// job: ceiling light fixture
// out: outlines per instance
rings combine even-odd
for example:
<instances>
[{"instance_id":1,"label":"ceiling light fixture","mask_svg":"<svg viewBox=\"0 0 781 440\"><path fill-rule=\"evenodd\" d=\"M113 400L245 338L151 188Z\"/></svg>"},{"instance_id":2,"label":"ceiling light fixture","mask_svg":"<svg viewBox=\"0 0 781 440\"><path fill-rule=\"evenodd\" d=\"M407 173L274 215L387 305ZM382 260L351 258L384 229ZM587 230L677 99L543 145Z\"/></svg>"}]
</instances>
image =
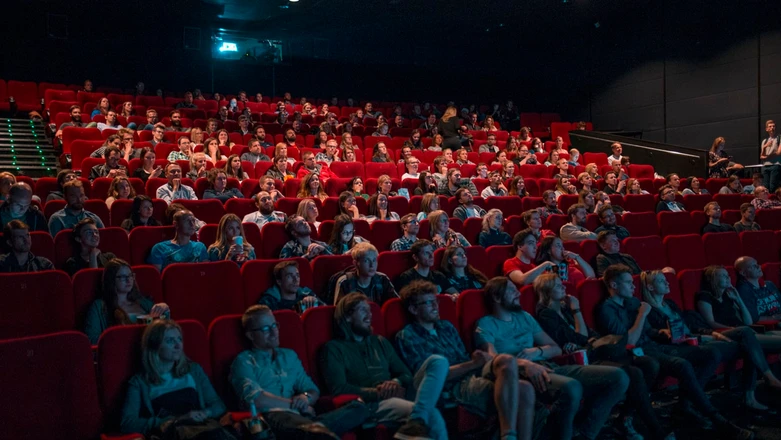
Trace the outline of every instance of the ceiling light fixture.
<instances>
[{"instance_id":1,"label":"ceiling light fixture","mask_svg":"<svg viewBox=\"0 0 781 440\"><path fill-rule=\"evenodd\" d=\"M289 0L289 2L294 3L296 3L300 1L298 0Z\"/></svg>"}]
</instances>

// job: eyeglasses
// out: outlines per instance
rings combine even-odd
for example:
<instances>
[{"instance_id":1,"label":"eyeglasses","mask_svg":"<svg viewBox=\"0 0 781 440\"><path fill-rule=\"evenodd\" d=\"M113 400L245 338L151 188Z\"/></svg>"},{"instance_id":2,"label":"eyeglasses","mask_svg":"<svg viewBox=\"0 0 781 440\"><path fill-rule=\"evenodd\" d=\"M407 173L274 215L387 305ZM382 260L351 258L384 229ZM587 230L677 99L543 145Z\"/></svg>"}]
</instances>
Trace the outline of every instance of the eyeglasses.
<instances>
[{"instance_id":1,"label":"eyeglasses","mask_svg":"<svg viewBox=\"0 0 781 440\"><path fill-rule=\"evenodd\" d=\"M268 333L272 330L280 328L277 322L272 323L274 324L267 325L257 328L247 330L251 332L258 331L259 331L263 333Z\"/></svg>"},{"instance_id":2,"label":"eyeglasses","mask_svg":"<svg viewBox=\"0 0 781 440\"><path fill-rule=\"evenodd\" d=\"M419 224L419 221L416 219L414 219L404 223L405 225L414 224Z\"/></svg>"}]
</instances>

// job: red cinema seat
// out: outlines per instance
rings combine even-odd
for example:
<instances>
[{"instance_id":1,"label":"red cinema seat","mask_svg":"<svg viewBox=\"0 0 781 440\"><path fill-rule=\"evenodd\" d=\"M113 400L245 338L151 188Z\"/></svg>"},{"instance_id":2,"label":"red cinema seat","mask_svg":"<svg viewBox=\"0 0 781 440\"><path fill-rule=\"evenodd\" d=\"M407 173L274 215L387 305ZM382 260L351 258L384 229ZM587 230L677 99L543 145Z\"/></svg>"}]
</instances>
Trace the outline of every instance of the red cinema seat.
<instances>
[{"instance_id":1,"label":"red cinema seat","mask_svg":"<svg viewBox=\"0 0 781 440\"><path fill-rule=\"evenodd\" d=\"M704 249L700 235L695 234L687 234L683 235L668 236L664 238L663 242L665 246L668 263L672 267L677 271L688 269L699 269L707 266Z\"/></svg>"},{"instance_id":2,"label":"red cinema seat","mask_svg":"<svg viewBox=\"0 0 781 440\"><path fill-rule=\"evenodd\" d=\"M485 275L489 278L494 276L505 275L503 272L503 266L505 261L515 256L515 250L513 245L503 245L499 246L492 246L486 249L486 270Z\"/></svg>"},{"instance_id":3,"label":"red cinema seat","mask_svg":"<svg viewBox=\"0 0 781 440\"><path fill-rule=\"evenodd\" d=\"M776 231L781 230L781 209L761 209L756 211L756 216L755 221L760 225L763 230L771 230Z\"/></svg>"},{"instance_id":4,"label":"red cinema seat","mask_svg":"<svg viewBox=\"0 0 781 440\"><path fill-rule=\"evenodd\" d=\"M754 258L761 264L777 262L779 259L779 248L774 231L762 231L747 231L739 234L742 245L742 249Z\"/></svg>"},{"instance_id":5,"label":"red cinema seat","mask_svg":"<svg viewBox=\"0 0 781 440\"><path fill-rule=\"evenodd\" d=\"M623 240L621 248L621 252L633 256L642 270L658 270L668 266L665 248L662 240L659 236L653 235L642 237L629 237Z\"/></svg>"},{"instance_id":6,"label":"red cinema seat","mask_svg":"<svg viewBox=\"0 0 781 440\"><path fill-rule=\"evenodd\" d=\"M257 210L256 206L254 201L249 199L235 198L227 200L224 206L226 213L232 213L236 215L241 219L242 219L247 215Z\"/></svg>"},{"instance_id":7,"label":"red cinema seat","mask_svg":"<svg viewBox=\"0 0 781 440\"><path fill-rule=\"evenodd\" d=\"M395 340L396 334L404 328L409 322L407 312L403 307L402 302L400 298L394 298L385 302L382 307L382 314L384 319L385 337L392 341ZM458 324L456 309L456 305L450 295L437 295L440 319L450 321L457 330Z\"/></svg>"},{"instance_id":8,"label":"red cinema seat","mask_svg":"<svg viewBox=\"0 0 781 440\"><path fill-rule=\"evenodd\" d=\"M549 229L555 233L558 236L562 226L569 222L569 218L567 215L555 214L551 214L546 218L545 223L545 229Z\"/></svg>"},{"instance_id":9,"label":"red cinema seat","mask_svg":"<svg viewBox=\"0 0 781 440\"><path fill-rule=\"evenodd\" d=\"M225 213L224 205L218 199L208 199L206 200L176 200L193 213L197 219L201 220L209 224L218 224Z\"/></svg>"},{"instance_id":10,"label":"red cinema seat","mask_svg":"<svg viewBox=\"0 0 781 440\"><path fill-rule=\"evenodd\" d=\"M673 235L700 234L700 230L688 212L677 212L663 211L656 214L659 226L660 234L663 237Z\"/></svg>"},{"instance_id":11,"label":"red cinema seat","mask_svg":"<svg viewBox=\"0 0 781 440\"><path fill-rule=\"evenodd\" d=\"M625 210L635 213L648 212L654 212L655 210L654 196L650 194L631 194L624 196L622 205Z\"/></svg>"},{"instance_id":12,"label":"red cinema seat","mask_svg":"<svg viewBox=\"0 0 781 440\"><path fill-rule=\"evenodd\" d=\"M457 328L459 331L467 351L470 352L474 350L474 331L478 320L489 313L485 304L483 291L479 290L466 290L461 293L458 298L456 304L456 311L458 323Z\"/></svg>"},{"instance_id":13,"label":"red cinema seat","mask_svg":"<svg viewBox=\"0 0 781 440\"><path fill-rule=\"evenodd\" d=\"M100 240L99 247L102 252L108 252L113 253L119 258L129 262L130 258L128 235L124 229L116 227L107 227L99 230L100 236ZM67 260L73 256L75 252L72 241L72 229L68 229L59 232L54 240L55 258L53 262L58 269L63 268Z\"/></svg>"},{"instance_id":14,"label":"red cinema seat","mask_svg":"<svg viewBox=\"0 0 781 440\"><path fill-rule=\"evenodd\" d=\"M69 103L70 105L77 104L76 95L75 91L68 90L50 89L46 89L43 94L45 105L51 110L50 104L54 101L64 101Z\"/></svg>"},{"instance_id":15,"label":"red cinema seat","mask_svg":"<svg viewBox=\"0 0 781 440\"><path fill-rule=\"evenodd\" d=\"M718 203L722 210L739 210L740 206L743 202L743 194L718 194L718 188L713 196L713 201ZM709 179L709 183L713 179Z\"/></svg>"},{"instance_id":16,"label":"red cinema seat","mask_svg":"<svg viewBox=\"0 0 781 440\"><path fill-rule=\"evenodd\" d=\"M570 206L578 203L579 194L562 194L557 200L557 204L559 208L562 212L566 213ZM558 228L554 231L558 232Z\"/></svg>"},{"instance_id":17,"label":"red cinema seat","mask_svg":"<svg viewBox=\"0 0 781 440\"><path fill-rule=\"evenodd\" d=\"M311 262L311 269L313 280L313 290L317 296L326 303L333 298L328 298L330 292L326 291L330 278L335 274L340 271L353 266L353 260L350 254L342 255L321 255L314 258Z\"/></svg>"},{"instance_id":18,"label":"red cinema seat","mask_svg":"<svg viewBox=\"0 0 781 440\"><path fill-rule=\"evenodd\" d=\"M478 244L479 240L479 235L482 231L482 218L467 218L463 224L462 233L469 243L474 244Z\"/></svg>"},{"instance_id":19,"label":"red cinema seat","mask_svg":"<svg viewBox=\"0 0 781 440\"><path fill-rule=\"evenodd\" d=\"M157 243L173 239L175 235L175 231L173 226L157 226L151 227L147 226L134 228L129 235L128 239L131 244L130 249L130 261L132 265L140 265L145 264L151 250Z\"/></svg>"},{"instance_id":20,"label":"red cinema seat","mask_svg":"<svg viewBox=\"0 0 781 440\"><path fill-rule=\"evenodd\" d=\"M678 272L676 275L678 282L681 299L685 310L696 310L695 297L696 293L701 290L701 286L703 274L703 269L699 268L694 269L689 269Z\"/></svg>"},{"instance_id":21,"label":"red cinema seat","mask_svg":"<svg viewBox=\"0 0 781 440\"><path fill-rule=\"evenodd\" d=\"M712 196L709 194L689 194L683 196L683 202L686 210L691 212L694 211L701 211L705 208L703 207L712 200Z\"/></svg>"},{"instance_id":22,"label":"red cinema seat","mask_svg":"<svg viewBox=\"0 0 781 440\"><path fill-rule=\"evenodd\" d=\"M244 312L241 275L238 265L230 260L204 263L177 263L167 266L162 272L162 282L165 302L170 306L172 319L196 319L206 327L215 318L221 315L240 313Z\"/></svg>"},{"instance_id":23,"label":"red cinema seat","mask_svg":"<svg viewBox=\"0 0 781 440\"><path fill-rule=\"evenodd\" d=\"M397 168L396 164L392 163L384 163L368 162L364 164L365 176L367 178L378 178L383 175L388 175L392 178L398 178L397 172Z\"/></svg>"},{"instance_id":24,"label":"red cinema seat","mask_svg":"<svg viewBox=\"0 0 781 440\"><path fill-rule=\"evenodd\" d=\"M590 163L594 163L598 166L608 165L607 156L609 156L605 153L601 153L585 152L583 154L583 159L581 163L589 164Z\"/></svg>"},{"instance_id":25,"label":"red cinema seat","mask_svg":"<svg viewBox=\"0 0 781 440\"><path fill-rule=\"evenodd\" d=\"M763 277L765 281L770 281L777 286L781 284L781 263L777 262L769 263L762 264Z\"/></svg>"},{"instance_id":26,"label":"red cinema seat","mask_svg":"<svg viewBox=\"0 0 781 440\"><path fill-rule=\"evenodd\" d=\"M6 292L0 298L0 339L21 337L74 329L73 297L71 280L69 276L63 272L52 270L33 273L12 273L0 275L0 292ZM47 307L40 307L43 303Z\"/></svg>"},{"instance_id":27,"label":"red cinema seat","mask_svg":"<svg viewBox=\"0 0 781 440\"><path fill-rule=\"evenodd\" d=\"M90 343L85 335L77 332L69 331L49 335L0 341L0 357L7 372L0 379L0 404L4 410L2 431L4 439L44 439L53 438L71 440L98 438L103 421L98 399L98 391Z\"/></svg>"},{"instance_id":28,"label":"red cinema seat","mask_svg":"<svg viewBox=\"0 0 781 440\"><path fill-rule=\"evenodd\" d=\"M282 248L290 239L285 231L285 223L266 223L260 232L262 244L262 258L271 259L279 258Z\"/></svg>"},{"instance_id":29,"label":"red cinema seat","mask_svg":"<svg viewBox=\"0 0 781 440\"><path fill-rule=\"evenodd\" d=\"M251 260L242 265L241 271L243 280L244 306L248 307L252 305L257 304L263 293L273 286L276 283L273 275L273 270L276 265L282 261L288 261L279 259L270 259L266 260ZM312 288L313 282L313 278L310 263L305 259L301 257L297 257L290 260L297 262L298 266L301 286Z\"/></svg>"},{"instance_id":30,"label":"red cinema seat","mask_svg":"<svg viewBox=\"0 0 781 440\"><path fill-rule=\"evenodd\" d=\"M621 225L625 227L633 237L652 236L650 235L659 236L659 229L657 221L657 216L652 212L644 212L640 213L632 212L627 212L621 218Z\"/></svg>"},{"instance_id":31,"label":"red cinema seat","mask_svg":"<svg viewBox=\"0 0 781 440\"><path fill-rule=\"evenodd\" d=\"M387 275L391 280L395 282L397 277L402 273L414 265L414 261L412 258L410 251L394 252L384 251L386 252L380 252L378 258L378 270Z\"/></svg>"},{"instance_id":32,"label":"red cinema seat","mask_svg":"<svg viewBox=\"0 0 781 440\"><path fill-rule=\"evenodd\" d=\"M589 328L595 328L594 312L597 305L601 302L603 298L607 297L607 292L604 284L601 279L588 279L580 283L577 294L584 319Z\"/></svg>"},{"instance_id":33,"label":"red cinema seat","mask_svg":"<svg viewBox=\"0 0 781 440\"><path fill-rule=\"evenodd\" d=\"M637 164L633 164L628 166L628 173L631 178L645 178L654 179L654 169L652 165Z\"/></svg>"},{"instance_id":34,"label":"red cinema seat","mask_svg":"<svg viewBox=\"0 0 781 440\"><path fill-rule=\"evenodd\" d=\"M364 176L364 164L357 162L334 162L330 165L330 169L339 177L344 178L352 178L356 176L363 178Z\"/></svg>"},{"instance_id":35,"label":"red cinema seat","mask_svg":"<svg viewBox=\"0 0 781 440\"><path fill-rule=\"evenodd\" d=\"M38 87L36 83L31 81L25 82L10 80L7 84L8 97L13 96L17 104L18 112L22 113L26 113L34 110L39 111L41 110L41 105L38 93Z\"/></svg>"},{"instance_id":36,"label":"red cinema seat","mask_svg":"<svg viewBox=\"0 0 781 440\"><path fill-rule=\"evenodd\" d=\"M65 127L62 131L63 153L71 153L71 145L76 140L85 140L102 141L102 137L100 131L96 128L70 127ZM76 166L80 166L82 164L79 162Z\"/></svg>"},{"instance_id":37,"label":"red cinema seat","mask_svg":"<svg viewBox=\"0 0 781 440\"><path fill-rule=\"evenodd\" d=\"M490 197L485 200L485 210L498 209L502 211L504 217L506 218L512 215L518 215L523 212L522 199L516 196L509 196L505 197Z\"/></svg>"},{"instance_id":38,"label":"red cinema seat","mask_svg":"<svg viewBox=\"0 0 781 440\"><path fill-rule=\"evenodd\" d=\"M385 251L390 251L392 242L403 235L400 221L393 221L375 220L370 224L371 236L371 242L380 252Z\"/></svg>"},{"instance_id":39,"label":"red cinema seat","mask_svg":"<svg viewBox=\"0 0 781 440\"><path fill-rule=\"evenodd\" d=\"M722 233L707 233L702 236L702 241L705 253L706 261L707 265L715 265L732 266L737 259L743 255L742 245L738 234L734 232L726 232Z\"/></svg>"}]
</instances>

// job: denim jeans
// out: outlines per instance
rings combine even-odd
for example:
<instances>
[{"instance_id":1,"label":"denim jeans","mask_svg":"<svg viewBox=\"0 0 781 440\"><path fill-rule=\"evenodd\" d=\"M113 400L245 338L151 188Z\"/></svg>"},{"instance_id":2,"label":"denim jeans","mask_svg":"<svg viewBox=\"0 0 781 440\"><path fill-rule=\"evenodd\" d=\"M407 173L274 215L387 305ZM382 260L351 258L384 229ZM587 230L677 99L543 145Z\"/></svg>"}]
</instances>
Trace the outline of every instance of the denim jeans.
<instances>
[{"instance_id":1,"label":"denim jeans","mask_svg":"<svg viewBox=\"0 0 781 440\"><path fill-rule=\"evenodd\" d=\"M580 417L579 430L582 435L589 439L595 439L609 416L612 409L624 396L629 384L629 379L626 373L619 368L604 366L588 366L570 365L557 367L550 376L551 381L548 385L548 390L539 397L541 401L554 401L554 406L549 422L555 431L552 438L567 440L573 438L575 418L583 400L583 411Z\"/></svg>"},{"instance_id":2,"label":"denim jeans","mask_svg":"<svg viewBox=\"0 0 781 440\"><path fill-rule=\"evenodd\" d=\"M264 417L273 431L282 438L297 436L304 436L302 431L298 431L300 427L314 423L320 423L339 436L361 426L370 414L367 405L356 402L351 403L329 412L321 414L313 418L308 417L295 412L285 411L273 411L264 413Z\"/></svg>"},{"instance_id":3,"label":"denim jeans","mask_svg":"<svg viewBox=\"0 0 781 440\"><path fill-rule=\"evenodd\" d=\"M765 187L772 193L779 187L781 186L781 165L767 165L762 167L763 181Z\"/></svg>"},{"instance_id":4,"label":"denim jeans","mask_svg":"<svg viewBox=\"0 0 781 440\"><path fill-rule=\"evenodd\" d=\"M721 360L719 352L716 348L704 346L698 347L683 345L655 345L643 347L646 356L652 357L658 361L660 366L660 376L671 376L677 379L679 383L679 392L682 398L689 400L698 410L709 416L713 416L718 412L704 392L703 387L713 375Z\"/></svg>"}]
</instances>

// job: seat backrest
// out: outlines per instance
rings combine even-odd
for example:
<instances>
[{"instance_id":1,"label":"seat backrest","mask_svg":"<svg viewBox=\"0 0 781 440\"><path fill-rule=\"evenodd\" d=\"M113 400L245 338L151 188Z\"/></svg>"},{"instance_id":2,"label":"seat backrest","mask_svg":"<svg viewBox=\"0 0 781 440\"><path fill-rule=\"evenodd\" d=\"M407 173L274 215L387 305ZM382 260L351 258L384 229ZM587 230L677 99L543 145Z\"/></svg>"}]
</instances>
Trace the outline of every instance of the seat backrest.
<instances>
[{"instance_id":1,"label":"seat backrest","mask_svg":"<svg viewBox=\"0 0 781 440\"><path fill-rule=\"evenodd\" d=\"M658 236L646 236L644 237L629 237L623 240L621 251L634 257L639 266L643 270L656 270L661 269L667 266L666 251L662 239Z\"/></svg>"},{"instance_id":2,"label":"seat backrest","mask_svg":"<svg viewBox=\"0 0 781 440\"><path fill-rule=\"evenodd\" d=\"M284 246L289 240L288 234L285 231L285 224L283 223L272 222L264 225L260 232L261 232L261 239L263 243L262 254L262 258L272 259L279 258L280 252Z\"/></svg>"},{"instance_id":3,"label":"seat backrest","mask_svg":"<svg viewBox=\"0 0 781 440\"><path fill-rule=\"evenodd\" d=\"M144 226L135 228L130 232L128 240L132 244L130 247L130 259L132 265L146 264L146 260L155 244L165 241L174 239L175 233L174 226Z\"/></svg>"},{"instance_id":4,"label":"seat backrest","mask_svg":"<svg viewBox=\"0 0 781 440\"><path fill-rule=\"evenodd\" d=\"M677 281L678 279L679 290L684 310L696 310L695 297L696 293L701 290L701 286L703 274L703 269L699 268L679 271L676 275Z\"/></svg>"},{"instance_id":5,"label":"seat backrest","mask_svg":"<svg viewBox=\"0 0 781 440\"><path fill-rule=\"evenodd\" d=\"M225 213L224 205L218 199L208 199L206 200L179 200L179 202L194 214L196 218L210 224L218 224Z\"/></svg>"},{"instance_id":6,"label":"seat backrest","mask_svg":"<svg viewBox=\"0 0 781 440\"><path fill-rule=\"evenodd\" d=\"M0 358L7 373L0 376L0 407L4 408L3 427L3 438L14 439L41 439L54 437L67 440L98 438L103 421L98 399L98 391L90 343L85 335L77 332L68 331L49 335L0 341Z\"/></svg>"},{"instance_id":7,"label":"seat backrest","mask_svg":"<svg viewBox=\"0 0 781 440\"><path fill-rule=\"evenodd\" d=\"M692 211L700 211L704 209L704 206L712 200L712 195L708 194L689 194L683 196L683 202L686 210L691 212Z\"/></svg>"},{"instance_id":8,"label":"seat backrest","mask_svg":"<svg viewBox=\"0 0 781 440\"><path fill-rule=\"evenodd\" d=\"M717 265L732 266L738 257L743 256L743 250L739 235L735 232L725 232L723 233L707 233L702 236L702 241L705 253L707 265Z\"/></svg>"},{"instance_id":9,"label":"seat backrest","mask_svg":"<svg viewBox=\"0 0 781 440\"><path fill-rule=\"evenodd\" d=\"M457 327L459 331L466 348L467 352L471 352L475 349L474 344L474 332L477 321L488 313L484 299L484 294L482 290L464 290L459 296L456 303L456 311L458 323Z\"/></svg>"},{"instance_id":10,"label":"seat backrest","mask_svg":"<svg viewBox=\"0 0 781 440\"><path fill-rule=\"evenodd\" d=\"M275 283L273 272L274 267L279 263L288 260L274 259L260 259L245 262L242 266L241 271L243 283L244 301L244 307L246 308L258 303L263 293L273 286ZM300 281L300 286L305 287L312 288L313 282L312 271L309 263L305 258L299 257L289 259L298 262Z\"/></svg>"},{"instance_id":11,"label":"seat backrest","mask_svg":"<svg viewBox=\"0 0 781 440\"><path fill-rule=\"evenodd\" d=\"M206 263L177 263L167 266L162 273L162 282L165 302L170 306L172 319L196 319L207 328L213 319L221 315L240 313L244 312L244 304L241 274L237 264L231 261L219 261Z\"/></svg>"},{"instance_id":12,"label":"seat backrest","mask_svg":"<svg viewBox=\"0 0 781 440\"><path fill-rule=\"evenodd\" d=\"M699 234L700 232L695 223L688 212L677 212L664 211L657 213L657 220L659 225L660 235L664 237L671 235Z\"/></svg>"},{"instance_id":13,"label":"seat backrest","mask_svg":"<svg viewBox=\"0 0 781 440\"><path fill-rule=\"evenodd\" d=\"M668 263L677 271L685 269L699 269L706 266L706 259L703 244L700 236L696 234L667 236L662 240L665 246Z\"/></svg>"},{"instance_id":14,"label":"seat backrest","mask_svg":"<svg viewBox=\"0 0 781 440\"><path fill-rule=\"evenodd\" d=\"M779 261L779 248L775 233L772 231L744 231L739 234L743 250L757 260L759 264L775 262Z\"/></svg>"},{"instance_id":15,"label":"seat backrest","mask_svg":"<svg viewBox=\"0 0 781 440\"><path fill-rule=\"evenodd\" d=\"M394 341L397 333L403 329L411 321L407 311L403 307L402 302L400 298L394 298L385 302L382 307L382 313L384 321L385 335L389 340ZM437 295L440 319L450 321L458 330L458 324L456 314L456 306L450 295Z\"/></svg>"},{"instance_id":16,"label":"seat backrest","mask_svg":"<svg viewBox=\"0 0 781 440\"><path fill-rule=\"evenodd\" d=\"M0 275L0 304L0 339L21 337L60 331L70 330L74 328L74 306L71 279L65 272L54 270L29 273L10 273Z\"/></svg>"},{"instance_id":17,"label":"seat backrest","mask_svg":"<svg viewBox=\"0 0 781 440\"><path fill-rule=\"evenodd\" d=\"M607 297L607 291L604 284L601 279L587 279L580 283L577 290L577 294L580 304L581 311L585 321L589 328L595 328L594 312L597 306L603 299Z\"/></svg>"},{"instance_id":18,"label":"seat backrest","mask_svg":"<svg viewBox=\"0 0 781 440\"><path fill-rule=\"evenodd\" d=\"M377 267L379 271L387 275L391 280L395 282L397 277L413 265L413 259L410 251L397 252L385 251L378 254L378 263Z\"/></svg>"},{"instance_id":19,"label":"seat backrest","mask_svg":"<svg viewBox=\"0 0 781 440\"><path fill-rule=\"evenodd\" d=\"M371 242L380 252L390 250L392 242L403 235L400 221L393 221L375 220L370 224L371 236Z\"/></svg>"},{"instance_id":20,"label":"seat backrest","mask_svg":"<svg viewBox=\"0 0 781 440\"><path fill-rule=\"evenodd\" d=\"M755 221L761 226L763 230L771 230L776 231L781 230L781 210L777 209L761 209L756 212L756 217Z\"/></svg>"},{"instance_id":21,"label":"seat backrest","mask_svg":"<svg viewBox=\"0 0 781 440\"><path fill-rule=\"evenodd\" d=\"M311 270L313 277L313 290L318 297L325 301L328 293L325 290L328 284L330 277L340 271L353 265L353 261L352 257L349 253L342 255L321 255L314 258L311 262Z\"/></svg>"},{"instance_id":22,"label":"seat backrest","mask_svg":"<svg viewBox=\"0 0 781 440\"><path fill-rule=\"evenodd\" d=\"M654 212L655 210L654 196L650 194L629 194L624 196L623 204L622 205L626 210L634 213L647 212Z\"/></svg>"},{"instance_id":23,"label":"seat backrest","mask_svg":"<svg viewBox=\"0 0 781 440\"><path fill-rule=\"evenodd\" d=\"M621 216L621 225L627 229L633 237L652 236L659 236L659 228L656 214L652 212L643 212L641 213L629 212Z\"/></svg>"}]
</instances>

